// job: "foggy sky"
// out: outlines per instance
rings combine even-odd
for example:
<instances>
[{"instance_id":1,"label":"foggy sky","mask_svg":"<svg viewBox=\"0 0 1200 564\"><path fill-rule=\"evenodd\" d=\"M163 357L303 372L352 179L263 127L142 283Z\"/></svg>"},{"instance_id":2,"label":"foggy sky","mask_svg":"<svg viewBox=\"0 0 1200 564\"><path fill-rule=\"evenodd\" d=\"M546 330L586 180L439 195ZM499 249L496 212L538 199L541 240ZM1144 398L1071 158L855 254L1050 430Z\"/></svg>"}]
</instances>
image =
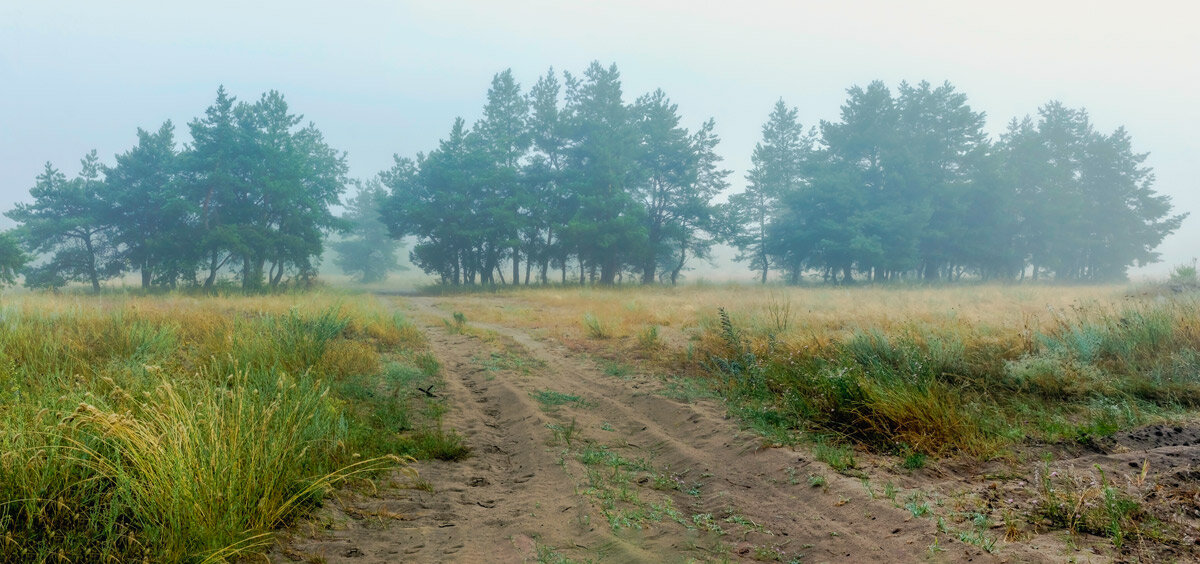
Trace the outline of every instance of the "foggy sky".
<instances>
[{"instance_id":1,"label":"foggy sky","mask_svg":"<svg viewBox=\"0 0 1200 564\"><path fill-rule=\"evenodd\" d=\"M178 141L187 142L186 123L204 112L221 84L241 100L252 101L270 88L283 92L292 109L318 125L331 146L348 152L352 176L366 179L391 165L393 152L407 157L434 148L458 115L470 123L479 117L492 74L511 67L525 90L551 66L578 74L593 60L619 65L627 101L661 86L676 104L690 130L713 116L734 190L740 191L763 122L777 98L797 107L804 126L837 119L846 88L880 78L893 88L901 81L949 81L965 94L974 110L987 112L989 132L998 136L1009 119L1033 113L1051 98L1089 111L1095 127L1106 133L1123 124L1157 176L1156 191L1172 196L1176 210L1194 213L1160 248L1164 261L1141 272L1162 273L1200 253L1200 193L1194 188L1200 176L1200 67L1189 2L1142 2L1136 12L1128 2L851 2L734 2L601 0L382 2L193 2L181 7L162 2L70 2L9 0L0 5L0 212L23 200L47 160L72 177L82 156L95 147L105 164L136 144L135 128L155 129L167 118L175 122Z\"/></svg>"}]
</instances>

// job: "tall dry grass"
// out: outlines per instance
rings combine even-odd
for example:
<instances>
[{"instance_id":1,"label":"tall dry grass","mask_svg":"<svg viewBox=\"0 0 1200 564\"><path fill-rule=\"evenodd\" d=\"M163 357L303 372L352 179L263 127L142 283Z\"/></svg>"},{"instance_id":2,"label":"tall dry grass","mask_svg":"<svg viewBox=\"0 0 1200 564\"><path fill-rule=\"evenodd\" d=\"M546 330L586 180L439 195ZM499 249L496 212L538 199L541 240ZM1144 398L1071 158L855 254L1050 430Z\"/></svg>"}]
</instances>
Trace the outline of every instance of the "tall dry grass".
<instances>
[{"instance_id":1,"label":"tall dry grass","mask_svg":"<svg viewBox=\"0 0 1200 564\"><path fill-rule=\"evenodd\" d=\"M394 392L390 404L363 405L353 399L363 387L386 388L386 374L417 375L424 344L420 334L401 318L380 312L371 301L312 294L301 299L286 296L221 298L25 296L0 307L0 561L153 562L222 561L258 550L271 542L270 531L319 501L333 483L406 463L403 437L379 424L405 415L404 397ZM386 367L380 353L393 351Z\"/></svg>"},{"instance_id":2,"label":"tall dry grass","mask_svg":"<svg viewBox=\"0 0 1200 564\"><path fill-rule=\"evenodd\" d=\"M727 285L672 288L561 288L501 291L508 303L498 308L492 299L470 295L448 298L471 319L522 325L586 348L626 356L643 347L651 327L658 336L651 345L667 344L676 354L653 354L653 358L671 358L675 369L700 368L748 424L777 438L806 434L861 443L883 451L996 456L1015 443L1030 440L1087 442L1156 419L1193 417L1200 405L1200 311L1195 294L1166 294L1120 286L1004 286L793 288ZM599 324L615 339L589 339Z\"/></svg>"}]
</instances>

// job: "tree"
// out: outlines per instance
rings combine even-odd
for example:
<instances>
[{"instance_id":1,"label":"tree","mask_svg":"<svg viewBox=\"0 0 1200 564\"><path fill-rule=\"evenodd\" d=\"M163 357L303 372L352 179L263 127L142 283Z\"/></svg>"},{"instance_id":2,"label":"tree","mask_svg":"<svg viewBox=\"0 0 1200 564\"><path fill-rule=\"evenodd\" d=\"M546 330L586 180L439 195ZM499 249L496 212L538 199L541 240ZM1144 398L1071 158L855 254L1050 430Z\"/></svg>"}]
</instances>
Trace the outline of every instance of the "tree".
<instances>
[{"instance_id":1,"label":"tree","mask_svg":"<svg viewBox=\"0 0 1200 564\"><path fill-rule=\"evenodd\" d=\"M5 285L15 284L16 276L29 261L29 257L21 248L19 236L14 230L0 233L0 284Z\"/></svg>"},{"instance_id":2,"label":"tree","mask_svg":"<svg viewBox=\"0 0 1200 564\"><path fill-rule=\"evenodd\" d=\"M30 192L34 203L19 203L5 215L21 224L18 233L26 248L34 253L52 255L43 263L26 270L25 285L33 287L60 287L71 281L89 282L94 292L100 290L100 282L120 274L123 269L123 262L116 251L112 228L104 222L106 211L101 195L104 191L99 161L94 149L82 159L80 175L70 181L48 162Z\"/></svg>"},{"instance_id":3,"label":"tree","mask_svg":"<svg viewBox=\"0 0 1200 564\"><path fill-rule=\"evenodd\" d=\"M804 182L802 167L807 154L812 150L813 134L806 134L797 117L797 108L789 108L781 98L776 103L762 130L762 139L756 146L752 155L753 167L746 177L748 184L744 192L731 196L727 207L732 231L727 238L741 253L734 259L740 261L749 260L750 269L760 272L760 282L767 282L771 265L768 250L768 226L773 220L781 198L790 197Z\"/></svg>"},{"instance_id":4,"label":"tree","mask_svg":"<svg viewBox=\"0 0 1200 564\"><path fill-rule=\"evenodd\" d=\"M205 287L211 286L223 265L240 261L243 289L258 290L264 282L277 287L289 271L305 279L315 274L315 260L322 254L324 234L345 226L330 210L346 187L348 167L345 155L329 147L314 124L297 129L303 117L291 114L282 95L275 91L267 92L255 104L237 103L220 88L215 104L206 111L206 118L189 123L194 143L186 152L187 179L192 199L199 204L201 243L208 269Z\"/></svg>"},{"instance_id":5,"label":"tree","mask_svg":"<svg viewBox=\"0 0 1200 564\"><path fill-rule=\"evenodd\" d=\"M520 279L521 232L534 206L521 178L521 160L530 145L530 137L526 124L529 107L528 101L522 94L509 69L494 76L488 92L483 118L472 127L478 142L488 157L483 169L477 172L479 195L480 217L488 224L484 235L489 276L492 268L497 268L502 249L511 249L512 283L517 284Z\"/></svg>"},{"instance_id":6,"label":"tree","mask_svg":"<svg viewBox=\"0 0 1200 564\"><path fill-rule=\"evenodd\" d=\"M714 132L715 124L710 118L694 136L681 126L676 104L670 103L662 89L638 98L633 107L640 143L637 166L641 168L640 181L632 187L636 199L644 210L646 240L640 266L643 284L654 283L660 265L669 270L671 283L675 283L687 260L689 250L693 255L706 253L711 243L698 232L712 227L711 222L714 212L711 199L727 186L725 179L729 172L716 167L721 158L714 153L719 139Z\"/></svg>"},{"instance_id":7,"label":"tree","mask_svg":"<svg viewBox=\"0 0 1200 564\"><path fill-rule=\"evenodd\" d=\"M640 168L636 166L638 146L636 132L631 122L629 108L623 104L620 75L615 65L606 68L594 61L579 79L567 74L567 91L564 121L567 141L565 185L578 197L578 204L564 234L584 265L599 273L599 283L607 285L615 283L618 274L633 257L644 256L646 240L644 210L633 197L630 187L639 181Z\"/></svg>"},{"instance_id":8,"label":"tree","mask_svg":"<svg viewBox=\"0 0 1200 564\"><path fill-rule=\"evenodd\" d=\"M377 179L361 184L357 196L349 200L343 219L350 225L347 238L331 244L338 256L334 262L343 272L355 276L361 284L384 281L390 272L401 269L396 253L401 243L390 237L387 226L381 221L381 211L387 195L381 182Z\"/></svg>"},{"instance_id":9,"label":"tree","mask_svg":"<svg viewBox=\"0 0 1200 564\"><path fill-rule=\"evenodd\" d=\"M411 261L424 271L438 275L444 284L473 284L477 281L490 282L495 263L487 263L487 248L483 241L488 229L487 218L480 217L477 173L484 168L488 156L482 152L478 138L467 131L463 119L457 118L447 139L441 141L438 148L414 161L396 156L393 168L380 174L380 180L390 191L384 207L383 220L393 237L414 236L418 239L410 254Z\"/></svg>"},{"instance_id":10,"label":"tree","mask_svg":"<svg viewBox=\"0 0 1200 564\"><path fill-rule=\"evenodd\" d=\"M574 214L576 200L563 184L565 140L559 105L560 86L553 67L534 84L527 96L530 110L527 122L531 152L522 172L529 211L523 230L527 254L539 262L541 283L548 283L548 271L552 260L557 261L562 270L562 282L566 282L568 248L563 242L560 226L565 225ZM530 263L527 259L527 283Z\"/></svg>"},{"instance_id":11,"label":"tree","mask_svg":"<svg viewBox=\"0 0 1200 564\"><path fill-rule=\"evenodd\" d=\"M182 154L182 182L186 197L198 207L198 229L195 246L207 271L202 286L211 289L222 268L236 258L236 251L243 246L237 228L238 216L249 203L242 195L249 191L248 184L251 178L248 159L251 153L248 140L237 125L234 109L235 98L228 95L222 85L218 90L216 101L206 110L204 118L191 121L188 128L193 141Z\"/></svg>"},{"instance_id":12,"label":"tree","mask_svg":"<svg viewBox=\"0 0 1200 564\"><path fill-rule=\"evenodd\" d=\"M137 129L138 145L125 153L116 156L116 167L104 167L106 180L103 198L107 213L106 221L113 226L113 241L120 246L119 256L140 271L143 289L155 283L173 287L180 278L192 276L197 258L189 245L193 240L195 206L185 198L178 185L179 160L175 149L173 124L167 120L156 133Z\"/></svg>"},{"instance_id":13,"label":"tree","mask_svg":"<svg viewBox=\"0 0 1200 564\"><path fill-rule=\"evenodd\" d=\"M1175 231L1188 214L1171 215L1170 198L1153 192L1154 173L1143 164L1147 155L1135 153L1128 133L1121 127L1108 136L1095 131L1086 112L1052 101L1039 109L1037 120L1012 121L1000 145L1003 168L1018 193L1020 242L1032 265L1032 275L1036 280L1044 269L1054 273L1055 278L1093 281L1123 279L1129 266L1158 260L1154 250L1165 236Z\"/></svg>"}]
</instances>

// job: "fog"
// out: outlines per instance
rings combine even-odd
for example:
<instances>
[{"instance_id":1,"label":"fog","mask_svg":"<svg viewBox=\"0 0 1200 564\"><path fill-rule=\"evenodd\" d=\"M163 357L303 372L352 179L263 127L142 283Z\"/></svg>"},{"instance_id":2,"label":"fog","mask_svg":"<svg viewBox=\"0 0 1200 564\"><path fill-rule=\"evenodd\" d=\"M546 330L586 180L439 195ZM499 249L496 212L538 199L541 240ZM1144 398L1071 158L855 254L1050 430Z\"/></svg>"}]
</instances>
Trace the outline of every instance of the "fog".
<instances>
[{"instance_id":1,"label":"fog","mask_svg":"<svg viewBox=\"0 0 1200 564\"><path fill-rule=\"evenodd\" d=\"M1135 12L1117 2L1017 2L980 4L961 2L758 2L735 7L725 2L443 2L262 3L207 2L178 7L156 2L123 2L118 6L89 2L5 3L0 14L0 210L24 200L46 160L73 176L81 156L94 147L105 162L136 144L135 127L152 129L168 118L175 121L181 141L187 141L185 124L211 103L219 84L248 102L272 88L285 94L291 107L319 126L330 146L349 152L350 176L366 179L391 166L393 153L407 156L434 148L458 115L470 123L479 117L491 76L509 67L525 89L550 67L577 73L593 60L618 64L627 100L660 87L674 100L690 129L713 117L733 192L740 192L761 127L777 98L797 107L804 126L836 119L848 87L873 81L953 83L975 110L987 112L987 131L997 136L1011 118L1032 114L1049 99L1088 109L1096 128L1106 133L1123 124L1157 176L1156 191L1172 197L1176 212L1200 212L1198 144L1193 128L1200 120L1200 76L1190 21L1173 2L1145 3ZM1132 275L1160 274L1195 256L1200 224L1193 216L1158 249L1164 260Z\"/></svg>"}]
</instances>

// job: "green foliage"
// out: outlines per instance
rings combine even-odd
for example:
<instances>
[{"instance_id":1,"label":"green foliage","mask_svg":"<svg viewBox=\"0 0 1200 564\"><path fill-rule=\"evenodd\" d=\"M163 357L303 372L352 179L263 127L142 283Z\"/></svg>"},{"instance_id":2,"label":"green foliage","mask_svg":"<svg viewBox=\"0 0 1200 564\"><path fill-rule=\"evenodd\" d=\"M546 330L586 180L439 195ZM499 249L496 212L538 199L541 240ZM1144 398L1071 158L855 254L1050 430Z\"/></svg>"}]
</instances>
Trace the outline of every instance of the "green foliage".
<instances>
[{"instance_id":1,"label":"green foliage","mask_svg":"<svg viewBox=\"0 0 1200 564\"><path fill-rule=\"evenodd\" d=\"M138 129L138 145L117 157L115 167L102 166L94 150L85 157L79 177L69 180L48 163L30 193L34 202L19 204L6 214L21 225L18 232L27 250L47 257L24 272L27 286L58 287L74 281L87 282L97 292L101 282L131 269L140 270L142 287L187 284L216 288L220 272L235 270L246 290L280 286L289 273L302 282L313 278L325 233L344 226L330 211L345 188L347 167L345 157L328 146L315 126L298 127L302 118L290 113L282 95L271 90L253 104L238 103L222 87L203 117L188 123L192 142L182 153L176 152L173 125L168 121L155 133Z\"/></svg>"},{"instance_id":2,"label":"green foliage","mask_svg":"<svg viewBox=\"0 0 1200 564\"><path fill-rule=\"evenodd\" d=\"M530 393L532 397L542 404L543 408L548 410L556 408L563 405L570 404L577 406L586 406L587 402L578 395L565 393L547 389L548 390L540 390Z\"/></svg>"},{"instance_id":3,"label":"green foliage","mask_svg":"<svg viewBox=\"0 0 1200 564\"><path fill-rule=\"evenodd\" d=\"M748 261L751 269L760 272L759 282L766 283L772 262L769 250L772 245L768 230L782 211L779 204L781 198L798 190L804 181L804 168L814 149L815 135L806 131L798 121L796 108L789 108L781 98L776 103L762 130L762 139L755 147L752 157L753 167L748 175L748 183L745 192L732 195L726 208L726 237L741 251L735 260ZM800 274L793 268L793 278Z\"/></svg>"},{"instance_id":4,"label":"green foliage","mask_svg":"<svg viewBox=\"0 0 1200 564\"><path fill-rule=\"evenodd\" d=\"M754 345L723 309L709 329L709 370L714 388L730 403L729 411L772 442L784 442L798 431L809 431L901 456L900 465L911 470L923 467L931 456L961 453L986 458L1005 451L1004 445L1031 437L1048 441L1077 441L1084 444L1163 416L1185 413L1200 404L1200 343L1197 339L1198 306L1190 300L1137 303L1117 309L1079 308L1070 316L1055 313L1057 325L1024 337L1024 347L991 333L949 328L937 331L914 325L856 332L847 337L789 346L772 339L769 328Z\"/></svg>"},{"instance_id":5,"label":"green foliage","mask_svg":"<svg viewBox=\"0 0 1200 564\"><path fill-rule=\"evenodd\" d=\"M844 473L855 468L856 464L852 448L847 445L841 445L832 443L827 440L822 440L813 445L813 455L819 461L827 464L836 471L840 473Z\"/></svg>"},{"instance_id":6,"label":"green foliage","mask_svg":"<svg viewBox=\"0 0 1200 564\"><path fill-rule=\"evenodd\" d=\"M1194 258L1191 264L1181 264L1173 268L1169 276L1169 282L1173 284L1185 286L1195 286L1200 285L1200 273L1198 275L1197 262Z\"/></svg>"},{"instance_id":7,"label":"green foliage","mask_svg":"<svg viewBox=\"0 0 1200 564\"><path fill-rule=\"evenodd\" d=\"M15 284L17 274L29 261L29 257L21 249L18 235L12 231L0 232L0 285L8 285Z\"/></svg>"},{"instance_id":8,"label":"green foliage","mask_svg":"<svg viewBox=\"0 0 1200 564\"><path fill-rule=\"evenodd\" d=\"M349 225L349 236L330 245L337 254L334 263L345 273L356 277L357 281L364 284L383 281L390 272L402 269L396 256L401 244L389 235L387 227L379 218L387 194L377 179L359 185L359 193L349 201L343 218Z\"/></svg>"},{"instance_id":9,"label":"green foliage","mask_svg":"<svg viewBox=\"0 0 1200 564\"><path fill-rule=\"evenodd\" d=\"M418 241L412 252L414 263L446 284L521 283L521 260L525 263L524 281L528 282L535 264L544 283L551 263L562 269L562 281L566 281L569 261L579 265L578 279L612 285L626 272L639 274L645 284L660 278L676 282L690 258L707 256L714 240L704 234L715 231L712 198L727 186L715 149L719 141L711 119L693 133L681 126L676 106L659 90L628 104L624 102L619 71L593 62L580 77L565 73L566 95L560 106L560 83L552 68L524 97L510 70L494 75L482 119L469 127L460 118L439 146L417 162L401 159L380 177L391 192L383 216L393 236L415 235ZM511 279L505 279L502 265L511 265Z\"/></svg>"},{"instance_id":10,"label":"green foliage","mask_svg":"<svg viewBox=\"0 0 1200 564\"><path fill-rule=\"evenodd\" d=\"M111 224L105 220L104 184L100 162L94 149L82 159L80 175L69 180L48 162L31 191L33 203L20 203L4 215L21 224L17 231L26 249L35 254L48 254L47 260L25 269L25 285L32 287L60 287L71 281L84 281L89 283L94 291L100 291L100 282L122 273L123 265L118 255Z\"/></svg>"},{"instance_id":11,"label":"green foliage","mask_svg":"<svg viewBox=\"0 0 1200 564\"><path fill-rule=\"evenodd\" d=\"M583 318L582 322L589 338L603 340L612 338L613 334L611 328L597 316L591 313L586 313Z\"/></svg>"},{"instance_id":12,"label":"green foliage","mask_svg":"<svg viewBox=\"0 0 1200 564\"><path fill-rule=\"evenodd\" d=\"M200 203L189 201L181 187L182 159L175 146L174 125L167 120L156 133L137 129L138 145L123 154L117 155L115 167L105 167L105 223L114 227L114 242L120 246L119 254L129 267L140 271L142 288L154 285L171 287L194 277L198 255L194 243L201 234L192 219Z\"/></svg>"},{"instance_id":13,"label":"green foliage","mask_svg":"<svg viewBox=\"0 0 1200 564\"><path fill-rule=\"evenodd\" d=\"M68 308L45 302L4 308L5 329L0 341L0 448L4 453L0 465L0 519L8 538L0 549L0 561L128 561L228 560L257 552L271 542L270 531L316 504L336 483L408 464L403 454L457 459L465 454L461 436L425 430L407 434L417 419L408 411L408 386L425 376L409 364L391 363L380 383L378 354L367 333L384 337L402 328L334 310L272 312L253 307L145 300L134 304L75 302ZM377 329L351 335L350 323Z\"/></svg>"}]
</instances>

